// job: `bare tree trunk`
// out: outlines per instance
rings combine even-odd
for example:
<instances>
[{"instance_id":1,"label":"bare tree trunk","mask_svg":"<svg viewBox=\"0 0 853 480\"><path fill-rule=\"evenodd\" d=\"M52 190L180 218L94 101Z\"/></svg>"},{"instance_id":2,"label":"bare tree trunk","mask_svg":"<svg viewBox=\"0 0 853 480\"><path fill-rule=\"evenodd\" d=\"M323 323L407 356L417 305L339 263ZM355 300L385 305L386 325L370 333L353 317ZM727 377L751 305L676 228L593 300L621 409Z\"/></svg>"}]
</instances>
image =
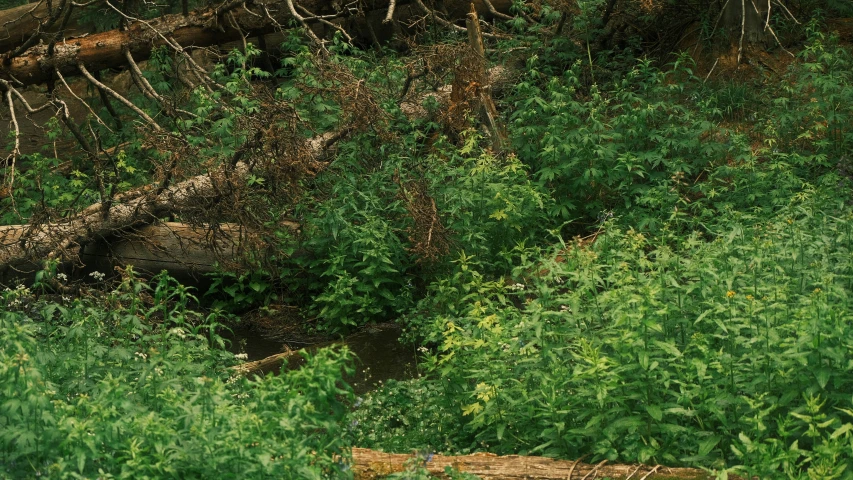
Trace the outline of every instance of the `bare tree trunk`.
<instances>
[{"instance_id":1,"label":"bare tree trunk","mask_svg":"<svg viewBox=\"0 0 853 480\"><path fill-rule=\"evenodd\" d=\"M732 36L736 43L749 45L762 44L766 41L765 29L767 6L767 0L728 0L723 11L722 25Z\"/></svg>"}]
</instances>

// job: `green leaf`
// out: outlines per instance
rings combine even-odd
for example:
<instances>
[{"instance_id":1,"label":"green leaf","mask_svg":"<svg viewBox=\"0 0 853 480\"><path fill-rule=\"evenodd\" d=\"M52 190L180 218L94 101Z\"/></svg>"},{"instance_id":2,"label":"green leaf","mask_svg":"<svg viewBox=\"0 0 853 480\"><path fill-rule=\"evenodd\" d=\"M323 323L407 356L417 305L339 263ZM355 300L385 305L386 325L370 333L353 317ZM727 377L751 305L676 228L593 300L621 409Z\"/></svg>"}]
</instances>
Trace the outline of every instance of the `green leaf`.
<instances>
[{"instance_id":1,"label":"green leaf","mask_svg":"<svg viewBox=\"0 0 853 480\"><path fill-rule=\"evenodd\" d=\"M656 405L648 405L647 407L646 405L646 410L653 419L657 421L661 421L662 417L662 411L660 407Z\"/></svg>"},{"instance_id":2,"label":"green leaf","mask_svg":"<svg viewBox=\"0 0 853 480\"><path fill-rule=\"evenodd\" d=\"M831 435L831 439L835 439L851 431L853 431L853 424L848 423L843 425L834 431Z\"/></svg>"},{"instance_id":3,"label":"green leaf","mask_svg":"<svg viewBox=\"0 0 853 480\"><path fill-rule=\"evenodd\" d=\"M720 441L721 437L715 435L702 440L699 443L699 449L698 456L707 456Z\"/></svg>"}]
</instances>

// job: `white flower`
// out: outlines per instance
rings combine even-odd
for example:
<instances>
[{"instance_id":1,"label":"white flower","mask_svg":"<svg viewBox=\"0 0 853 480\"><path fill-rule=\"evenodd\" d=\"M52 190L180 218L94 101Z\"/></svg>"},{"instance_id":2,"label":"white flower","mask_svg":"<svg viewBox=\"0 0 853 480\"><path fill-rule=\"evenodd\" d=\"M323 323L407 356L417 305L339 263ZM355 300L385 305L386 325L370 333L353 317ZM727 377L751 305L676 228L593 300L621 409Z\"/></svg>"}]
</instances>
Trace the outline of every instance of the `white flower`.
<instances>
[{"instance_id":1,"label":"white flower","mask_svg":"<svg viewBox=\"0 0 853 480\"><path fill-rule=\"evenodd\" d=\"M179 327L175 327L171 329L169 333L177 336L182 339L186 338L186 334L185 330Z\"/></svg>"},{"instance_id":2,"label":"white flower","mask_svg":"<svg viewBox=\"0 0 853 480\"><path fill-rule=\"evenodd\" d=\"M105 274L98 271L94 271L89 274L89 276L93 277L94 280L99 282L104 280L106 275Z\"/></svg>"},{"instance_id":3,"label":"white flower","mask_svg":"<svg viewBox=\"0 0 853 480\"><path fill-rule=\"evenodd\" d=\"M57 280L62 282L66 282L68 279L67 275L64 273L58 273L56 276Z\"/></svg>"},{"instance_id":4,"label":"white flower","mask_svg":"<svg viewBox=\"0 0 853 480\"><path fill-rule=\"evenodd\" d=\"M245 353L241 353L239 354L235 354L235 358L239 360L246 360L248 359L248 355Z\"/></svg>"}]
</instances>

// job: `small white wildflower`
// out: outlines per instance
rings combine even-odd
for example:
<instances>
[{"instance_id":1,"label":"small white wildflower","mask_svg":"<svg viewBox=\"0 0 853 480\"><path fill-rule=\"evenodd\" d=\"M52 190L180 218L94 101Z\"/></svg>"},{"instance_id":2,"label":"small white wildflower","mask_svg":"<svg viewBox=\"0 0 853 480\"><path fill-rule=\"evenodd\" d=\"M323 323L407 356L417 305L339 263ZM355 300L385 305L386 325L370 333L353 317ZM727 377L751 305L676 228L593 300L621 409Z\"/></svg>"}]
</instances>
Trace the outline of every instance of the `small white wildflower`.
<instances>
[{"instance_id":1,"label":"small white wildflower","mask_svg":"<svg viewBox=\"0 0 853 480\"><path fill-rule=\"evenodd\" d=\"M422 346L417 349L417 350L422 353L427 353L428 349L426 347Z\"/></svg>"},{"instance_id":2,"label":"small white wildflower","mask_svg":"<svg viewBox=\"0 0 853 480\"><path fill-rule=\"evenodd\" d=\"M56 276L57 280L61 282L66 282L68 279L67 275L64 273L58 273Z\"/></svg>"},{"instance_id":3,"label":"small white wildflower","mask_svg":"<svg viewBox=\"0 0 853 480\"><path fill-rule=\"evenodd\" d=\"M246 360L248 359L248 355L245 353L241 353L239 354L235 354L235 358L239 360Z\"/></svg>"},{"instance_id":4,"label":"small white wildflower","mask_svg":"<svg viewBox=\"0 0 853 480\"><path fill-rule=\"evenodd\" d=\"M99 282L104 280L106 275L103 273L98 271L94 271L89 274L94 280Z\"/></svg>"},{"instance_id":5,"label":"small white wildflower","mask_svg":"<svg viewBox=\"0 0 853 480\"><path fill-rule=\"evenodd\" d=\"M175 335L182 339L186 338L186 334L185 330L179 327L173 327L169 332L170 334Z\"/></svg>"}]
</instances>

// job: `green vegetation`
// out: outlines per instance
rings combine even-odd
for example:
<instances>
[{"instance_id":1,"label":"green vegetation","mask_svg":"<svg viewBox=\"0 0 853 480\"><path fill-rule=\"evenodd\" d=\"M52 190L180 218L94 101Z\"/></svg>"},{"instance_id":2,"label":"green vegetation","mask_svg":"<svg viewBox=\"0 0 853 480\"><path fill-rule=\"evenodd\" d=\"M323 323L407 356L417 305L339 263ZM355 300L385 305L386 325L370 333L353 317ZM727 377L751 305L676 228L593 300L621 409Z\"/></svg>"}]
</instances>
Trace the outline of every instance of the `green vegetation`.
<instances>
[{"instance_id":1,"label":"green vegetation","mask_svg":"<svg viewBox=\"0 0 853 480\"><path fill-rule=\"evenodd\" d=\"M714 119L729 116L719 105L733 96L731 83L715 88L692 76L685 58L662 72L642 61L609 88L593 86L587 97L579 97L575 69L541 87L520 84L513 131L518 153L552 202L547 215L555 220L574 215L594 226L589 241L564 241L561 229L498 251L498 255L471 254L463 239L448 273L432 282L414 312L403 318L416 338L429 347L425 378L390 385L372 394L356 413L355 444L402 451L415 447L455 452L486 449L500 453L526 453L572 458L591 453L594 458L728 469L762 478L847 478L853 440L853 391L851 366L850 252L853 211L846 193L851 188L843 166L850 151L850 103L838 99L851 97L851 53L816 33L781 87L749 103L756 130L740 133L720 127Z\"/></svg>"},{"instance_id":2,"label":"green vegetation","mask_svg":"<svg viewBox=\"0 0 853 480\"><path fill-rule=\"evenodd\" d=\"M613 50L591 51L596 24L580 13L567 26L582 42L542 39L539 28L554 28L566 19L545 8L540 26L528 27L520 15L505 28L516 36L494 40L495 60L515 68L512 85L495 95L508 132L504 151L497 150L473 113L459 127L433 98L421 98L424 115L409 117L397 100L415 60L392 50L364 51L336 38L323 62L317 61L300 35L287 37L281 69L263 71L256 48L234 53L211 73L223 90L193 89L180 106L198 116L157 121L189 138L187 174L234 166L259 124L288 141L353 126L320 169L299 163L303 151L264 139L263 154L234 202L207 202L179 220L240 222L258 232L270 249L244 259L251 269L216 274L206 314L194 292L163 273L146 282L127 269L114 285L64 297L65 278L48 268L34 286L0 291L0 477L21 478L346 478L351 446L410 452L523 454L695 467L756 478L853 478L853 81L853 51L813 20L787 72L762 72L749 81L705 78L687 53L656 61ZM357 400L342 378L351 367L347 350L321 349L300 368L274 376L245 378L229 368L240 362L224 349L223 318L274 300L301 306L325 332L344 334L377 321L397 321L421 355L422 377L385 385ZM152 181L180 155L164 147L151 152L136 129L99 127L105 148L118 147L114 165L93 165L75 157L69 174L49 151L25 156L28 168L16 176L13 195L0 199L3 225L54 213L65 215ZM179 90L169 54L154 56L145 74L162 95ZM431 32L424 42L436 51L459 39ZM70 137L55 120L47 127L54 138ZM135 100L153 112L157 105L140 95ZM579 2L593 13L604 2ZM280 221L298 219L298 233Z\"/></svg>"},{"instance_id":3,"label":"green vegetation","mask_svg":"<svg viewBox=\"0 0 853 480\"><path fill-rule=\"evenodd\" d=\"M185 308L193 296L165 276L157 277L150 286L139 281L128 271L125 280L114 290L92 299L38 299L26 288L3 292L6 307L0 317L0 399L0 470L5 478L213 478L328 477L342 470L348 444L342 430L351 390L339 382L347 353L325 350L310 358L303 368L278 376L249 379L229 372L227 367L236 363L233 355L221 349L223 340L216 333L217 313L204 317Z\"/></svg>"}]
</instances>

